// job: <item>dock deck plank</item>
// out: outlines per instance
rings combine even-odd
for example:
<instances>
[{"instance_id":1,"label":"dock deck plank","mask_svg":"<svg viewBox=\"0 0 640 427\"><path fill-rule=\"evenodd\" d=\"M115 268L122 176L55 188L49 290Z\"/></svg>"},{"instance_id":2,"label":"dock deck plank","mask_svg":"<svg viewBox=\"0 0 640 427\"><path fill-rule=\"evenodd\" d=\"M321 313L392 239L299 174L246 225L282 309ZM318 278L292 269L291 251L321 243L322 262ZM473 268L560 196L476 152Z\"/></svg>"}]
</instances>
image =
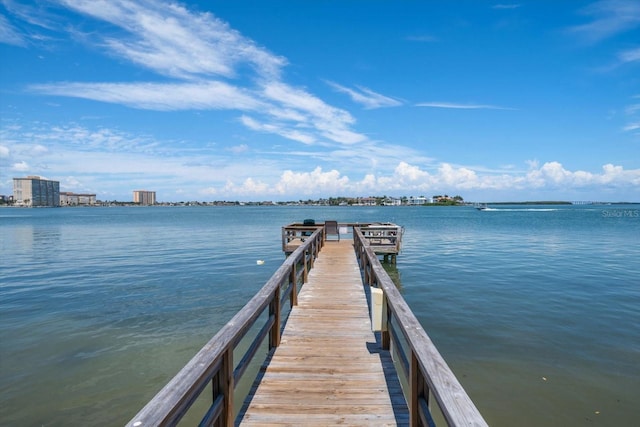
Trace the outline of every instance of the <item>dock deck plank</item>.
<instances>
[{"instance_id":1,"label":"dock deck plank","mask_svg":"<svg viewBox=\"0 0 640 427\"><path fill-rule=\"evenodd\" d=\"M371 328L367 300L352 242L345 239L339 242L331 241L324 245L298 297L298 305L292 309L279 346L267 366L257 387L252 390L240 426L329 425L408 425L409 417L405 401L388 351L383 351Z\"/></svg>"}]
</instances>

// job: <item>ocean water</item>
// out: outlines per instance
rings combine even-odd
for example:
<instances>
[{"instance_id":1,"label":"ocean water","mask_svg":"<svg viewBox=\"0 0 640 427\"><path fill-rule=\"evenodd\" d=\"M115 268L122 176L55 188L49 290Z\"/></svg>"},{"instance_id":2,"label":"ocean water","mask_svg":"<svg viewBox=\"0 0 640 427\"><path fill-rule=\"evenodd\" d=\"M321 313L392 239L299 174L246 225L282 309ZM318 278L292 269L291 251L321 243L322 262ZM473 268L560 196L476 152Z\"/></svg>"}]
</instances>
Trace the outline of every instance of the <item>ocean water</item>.
<instances>
[{"instance_id":1,"label":"ocean water","mask_svg":"<svg viewBox=\"0 0 640 427\"><path fill-rule=\"evenodd\" d=\"M280 226L308 218L355 222L390 221L405 226L403 249L392 273L413 311L491 426L640 426L640 227L640 205L501 207L481 212L469 207L172 207L119 208L0 209L0 425L14 426L124 425L266 282L282 261Z\"/></svg>"}]
</instances>

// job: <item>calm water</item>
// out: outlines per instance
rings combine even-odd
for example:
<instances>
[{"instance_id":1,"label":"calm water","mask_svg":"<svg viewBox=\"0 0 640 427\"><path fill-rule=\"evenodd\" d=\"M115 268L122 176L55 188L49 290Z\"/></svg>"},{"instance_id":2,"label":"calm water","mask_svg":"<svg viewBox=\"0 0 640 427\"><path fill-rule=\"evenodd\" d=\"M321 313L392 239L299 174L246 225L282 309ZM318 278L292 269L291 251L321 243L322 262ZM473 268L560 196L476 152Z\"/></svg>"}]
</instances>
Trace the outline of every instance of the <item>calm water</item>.
<instances>
[{"instance_id":1,"label":"calm water","mask_svg":"<svg viewBox=\"0 0 640 427\"><path fill-rule=\"evenodd\" d=\"M280 226L307 218L347 221L391 221L405 226L404 250L398 258L397 275L406 299L491 426L640 426L640 217L640 206L621 206L507 207L481 212L469 208L377 207L330 208L310 207L241 207L0 209L0 425L24 426L121 425L128 421L267 280L282 262Z\"/></svg>"}]
</instances>

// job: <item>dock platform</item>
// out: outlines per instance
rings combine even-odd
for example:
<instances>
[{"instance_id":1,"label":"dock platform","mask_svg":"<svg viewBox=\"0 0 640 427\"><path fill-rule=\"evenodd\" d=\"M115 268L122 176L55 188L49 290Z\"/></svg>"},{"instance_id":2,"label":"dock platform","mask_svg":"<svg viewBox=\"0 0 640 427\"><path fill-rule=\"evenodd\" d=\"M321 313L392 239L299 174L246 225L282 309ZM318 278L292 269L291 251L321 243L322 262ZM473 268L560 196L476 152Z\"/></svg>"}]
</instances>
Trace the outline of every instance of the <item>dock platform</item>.
<instances>
[{"instance_id":1,"label":"dock platform","mask_svg":"<svg viewBox=\"0 0 640 427\"><path fill-rule=\"evenodd\" d=\"M368 425L409 425L409 413L389 350L382 350L379 335L372 332L367 298L352 240L326 242L298 297L298 305L292 308L279 345L268 364L263 369L262 378L250 393L247 407L240 421L240 426L291 425Z\"/></svg>"},{"instance_id":2,"label":"dock platform","mask_svg":"<svg viewBox=\"0 0 640 427\"><path fill-rule=\"evenodd\" d=\"M389 261L395 264L397 256L400 252L404 227L388 222L376 222L374 223L339 223L340 233L346 234L349 229L358 229L362 235L363 238L367 240L369 247L378 255L384 256L384 261ZM282 244L283 252L288 255L294 252L299 246L303 245L307 237L311 235L316 229L324 227L324 223L316 223L315 220L305 220L305 223L293 223L286 226L282 227Z\"/></svg>"}]
</instances>

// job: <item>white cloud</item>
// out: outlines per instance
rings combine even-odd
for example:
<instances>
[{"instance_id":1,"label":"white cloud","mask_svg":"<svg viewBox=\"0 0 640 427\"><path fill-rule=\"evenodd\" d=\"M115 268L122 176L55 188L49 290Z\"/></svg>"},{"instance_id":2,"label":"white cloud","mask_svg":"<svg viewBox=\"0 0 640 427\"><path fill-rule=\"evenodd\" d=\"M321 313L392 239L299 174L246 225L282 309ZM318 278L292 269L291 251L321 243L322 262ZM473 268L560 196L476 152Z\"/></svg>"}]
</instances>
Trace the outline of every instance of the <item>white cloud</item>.
<instances>
[{"instance_id":1,"label":"white cloud","mask_svg":"<svg viewBox=\"0 0 640 427\"><path fill-rule=\"evenodd\" d=\"M438 170L438 179L444 186L449 188L464 189L478 188L482 186L476 173L468 168L462 167L455 168L447 163L443 163Z\"/></svg>"},{"instance_id":2,"label":"white cloud","mask_svg":"<svg viewBox=\"0 0 640 427\"><path fill-rule=\"evenodd\" d=\"M640 104L636 104L628 105L625 109L625 114L630 117L628 118L631 121L621 129L624 131L627 132L634 132L640 129L640 116L637 114L640 110ZM632 98L639 98L640 96L637 95Z\"/></svg>"},{"instance_id":3,"label":"white cloud","mask_svg":"<svg viewBox=\"0 0 640 427\"><path fill-rule=\"evenodd\" d=\"M195 12L177 4L169 4L152 0L64 0L63 5L77 12L109 23L125 31L82 35L85 41L107 49L110 54L179 81L166 83L148 82L119 83L109 82L63 82L31 85L30 90L50 95L74 97L119 104L134 108L164 111L222 109L250 112L258 117L250 121L241 116L240 122L256 131L273 133L308 145L323 140L341 144L353 144L367 140L366 136L353 130L355 120L348 111L329 105L304 89L291 86L281 80L281 70L286 64L286 60L263 49L211 14ZM359 94L369 100L369 105L389 105L393 100L362 87ZM232 79L234 83L224 82L220 78ZM73 31L60 25L60 31Z\"/></svg>"},{"instance_id":4,"label":"white cloud","mask_svg":"<svg viewBox=\"0 0 640 427\"><path fill-rule=\"evenodd\" d=\"M526 183L533 188L545 187L560 188L558 187L571 188L580 188L588 186L593 186L595 187L603 185L612 186L636 186L640 185L640 169L630 170L626 170L621 166L607 164L602 167L602 173L598 174L585 171L570 171L566 169L558 162L547 162L539 168L530 170L526 176Z\"/></svg>"},{"instance_id":5,"label":"white cloud","mask_svg":"<svg viewBox=\"0 0 640 427\"><path fill-rule=\"evenodd\" d=\"M142 185L155 188L167 202L176 198L191 200L200 197L255 200L376 194L405 195L460 194L464 197L482 192L490 195L503 194L532 194L538 191L548 194L567 194L572 191L601 192L607 189L620 189L621 194L633 194L634 187L640 193L640 169L625 170L621 165L605 164L600 171L569 170L557 161L544 162L529 161L527 170L510 167L495 171L484 167L457 165L445 162L434 163L432 159L422 159L424 163L409 163L401 158L420 158L398 148L389 147L387 151L374 151L370 165L376 172L361 170L353 180L352 154L358 153L357 164L367 163L368 142L356 150L346 146L340 150L290 153L284 157L276 154L271 161L266 158L255 159L245 143L216 151L204 148L200 150L181 149L172 142L134 136L112 129L90 129L76 125L45 128L41 123L38 128L31 129L16 127L13 131L4 129L3 134L7 142L0 150L8 169L21 174L46 175L59 180L65 186L95 192L105 199L128 199L130 187ZM291 163L296 156L304 159L293 169ZM319 165L320 160L332 166L326 169ZM123 191L125 195L108 196ZM346 169L350 171L351 177L345 174Z\"/></svg>"},{"instance_id":6,"label":"white cloud","mask_svg":"<svg viewBox=\"0 0 640 427\"><path fill-rule=\"evenodd\" d=\"M306 115L301 112L291 108L280 108L272 105L272 108L268 109L266 113L273 118L277 120L289 121L296 122L300 125L303 124L307 124L308 120Z\"/></svg>"},{"instance_id":7,"label":"white cloud","mask_svg":"<svg viewBox=\"0 0 640 427\"><path fill-rule=\"evenodd\" d=\"M303 124L312 126L323 136L334 142L349 144L365 141L367 137L351 130L350 125L354 124L355 120L349 112L329 105L320 99L304 90L293 87L281 82L271 82L264 85L263 94L267 99L274 101L288 109L295 111L307 118Z\"/></svg>"},{"instance_id":8,"label":"white cloud","mask_svg":"<svg viewBox=\"0 0 640 427\"><path fill-rule=\"evenodd\" d=\"M368 180L378 186L378 191L391 190L401 191L406 190L439 192L444 191L479 191L486 190L505 191L546 189L560 189L565 190L591 188L597 191L601 186L640 186L640 169L626 170L621 166L617 166L610 164L604 165L600 174L583 171L569 171L559 162L546 162L540 167L537 162L529 162L530 168L526 173L517 172L510 169L497 173L482 173L469 167L455 166L448 163L441 163L433 173L423 170L417 166L403 162L399 163L391 175L378 177L374 180L371 176Z\"/></svg>"},{"instance_id":9,"label":"white cloud","mask_svg":"<svg viewBox=\"0 0 640 427\"><path fill-rule=\"evenodd\" d=\"M402 182L415 182L419 180L428 180L430 176L427 172L420 170L418 166L411 165L405 162L400 162L396 168L394 173L395 177L400 178Z\"/></svg>"},{"instance_id":10,"label":"white cloud","mask_svg":"<svg viewBox=\"0 0 640 427\"><path fill-rule=\"evenodd\" d=\"M620 52L618 56L621 63L625 63L636 62L640 61L640 48L633 48L635 49L630 49Z\"/></svg>"},{"instance_id":11,"label":"white cloud","mask_svg":"<svg viewBox=\"0 0 640 427\"><path fill-rule=\"evenodd\" d=\"M241 185L236 185L229 181L226 184L220 191L216 190L216 193L223 194L239 195L251 198L260 198L260 196L273 194L273 192L268 184L248 177Z\"/></svg>"},{"instance_id":12,"label":"white cloud","mask_svg":"<svg viewBox=\"0 0 640 427\"><path fill-rule=\"evenodd\" d=\"M8 44L18 46L26 46L27 43L25 39L11 24L4 15L0 14L0 43Z\"/></svg>"},{"instance_id":13,"label":"white cloud","mask_svg":"<svg viewBox=\"0 0 640 427\"><path fill-rule=\"evenodd\" d=\"M492 9L501 10L509 10L516 9L521 7L521 4L496 4L492 6Z\"/></svg>"},{"instance_id":14,"label":"white cloud","mask_svg":"<svg viewBox=\"0 0 640 427\"><path fill-rule=\"evenodd\" d=\"M285 138L300 142L304 144L313 144L316 140L314 137L306 133L293 129L288 130L284 129L278 133Z\"/></svg>"},{"instance_id":15,"label":"white cloud","mask_svg":"<svg viewBox=\"0 0 640 427\"><path fill-rule=\"evenodd\" d=\"M12 165L12 170L19 172L25 172L30 170L30 166L25 161L21 161Z\"/></svg>"},{"instance_id":16,"label":"white cloud","mask_svg":"<svg viewBox=\"0 0 640 427\"><path fill-rule=\"evenodd\" d=\"M261 75L270 77L279 75L281 68L287 63L283 58L270 53L228 26L228 24L207 13L192 12L175 3L167 3L150 0L137 1L129 0L65 0L64 5L81 13L108 22L129 32L129 37L107 37L101 42L117 56L126 58L139 65L165 75L182 78L211 75L232 77L236 75L235 67L240 63L250 64Z\"/></svg>"},{"instance_id":17,"label":"white cloud","mask_svg":"<svg viewBox=\"0 0 640 427\"><path fill-rule=\"evenodd\" d=\"M414 104L418 107L442 108L449 109L485 109L508 110L514 110L511 108L498 106L486 104L466 104L446 102L421 102L421 103Z\"/></svg>"},{"instance_id":18,"label":"white cloud","mask_svg":"<svg viewBox=\"0 0 640 427\"><path fill-rule=\"evenodd\" d=\"M229 147L227 150L235 154L238 154L246 152L250 149L249 148L246 144L242 144L237 146Z\"/></svg>"},{"instance_id":19,"label":"white cloud","mask_svg":"<svg viewBox=\"0 0 640 427\"><path fill-rule=\"evenodd\" d=\"M294 110L307 115L313 119L344 124L352 124L356 120L346 111L330 106L320 99L304 90L296 88L281 82L270 82L264 86L263 93L265 97Z\"/></svg>"},{"instance_id":20,"label":"white cloud","mask_svg":"<svg viewBox=\"0 0 640 427\"><path fill-rule=\"evenodd\" d=\"M569 31L590 42L597 42L622 32L628 31L640 25L640 3L636 0L603 0L593 3L581 10L581 13L592 18L591 22L570 28Z\"/></svg>"},{"instance_id":21,"label":"white cloud","mask_svg":"<svg viewBox=\"0 0 640 427\"><path fill-rule=\"evenodd\" d=\"M545 186L551 183L558 184L566 180L571 174L563 168L561 164L557 162L549 162L544 164L541 168L533 169L527 174L527 180L535 187Z\"/></svg>"},{"instance_id":22,"label":"white cloud","mask_svg":"<svg viewBox=\"0 0 640 427\"><path fill-rule=\"evenodd\" d=\"M602 167L604 173L596 176L596 183L618 186L620 187L629 185L635 187L636 193L640 192L640 169L630 170L625 170L622 166L618 166L611 164L607 164Z\"/></svg>"},{"instance_id":23,"label":"white cloud","mask_svg":"<svg viewBox=\"0 0 640 427\"><path fill-rule=\"evenodd\" d=\"M393 107L402 105L402 103L396 99L379 94L366 87L356 86L357 90L351 89L333 82L327 81L327 84L339 92L347 94L354 102L361 104L368 109L373 109L387 107Z\"/></svg>"},{"instance_id":24,"label":"white cloud","mask_svg":"<svg viewBox=\"0 0 640 427\"><path fill-rule=\"evenodd\" d=\"M625 108L625 113L628 115L632 115L639 111L640 111L640 104L632 104L634 105L630 105Z\"/></svg>"},{"instance_id":25,"label":"white cloud","mask_svg":"<svg viewBox=\"0 0 640 427\"><path fill-rule=\"evenodd\" d=\"M294 172L290 170L285 171L281 176L279 182L275 184L274 188L276 194L282 195L295 194L309 195L318 194L341 194L349 190L349 178L340 174L337 170L332 170L324 173L321 168L317 167L312 172Z\"/></svg>"},{"instance_id":26,"label":"white cloud","mask_svg":"<svg viewBox=\"0 0 640 427\"><path fill-rule=\"evenodd\" d=\"M40 156L44 155L49 152L48 148L43 145L39 144L36 144L36 145L32 147L32 154L35 156Z\"/></svg>"},{"instance_id":27,"label":"white cloud","mask_svg":"<svg viewBox=\"0 0 640 427\"><path fill-rule=\"evenodd\" d=\"M223 109L254 110L263 105L251 93L223 82L207 81L208 82L170 84L166 83L64 83L33 85L29 88L33 91L53 95L75 97L125 105L136 108L164 111L170 111L190 109Z\"/></svg>"},{"instance_id":28,"label":"white cloud","mask_svg":"<svg viewBox=\"0 0 640 427\"><path fill-rule=\"evenodd\" d=\"M377 182L374 174L367 174L359 184L360 189L369 190L375 188Z\"/></svg>"},{"instance_id":29,"label":"white cloud","mask_svg":"<svg viewBox=\"0 0 640 427\"><path fill-rule=\"evenodd\" d=\"M73 176L68 176L61 179L60 178L60 183L61 187L66 188L64 189L77 190L76 191L84 189L82 180L80 180Z\"/></svg>"},{"instance_id":30,"label":"white cloud","mask_svg":"<svg viewBox=\"0 0 640 427\"><path fill-rule=\"evenodd\" d=\"M640 129L640 122L634 122L636 123L631 123L627 125L624 127L623 128L624 131L634 131Z\"/></svg>"},{"instance_id":31,"label":"white cloud","mask_svg":"<svg viewBox=\"0 0 640 427\"><path fill-rule=\"evenodd\" d=\"M17 140L23 143L18 146L27 147L30 155L41 155L54 153L58 147L69 147L76 151L132 152L146 152L157 143L150 138L142 136L135 136L118 130L101 128L97 129L91 129L75 124L60 126L50 126L42 125L16 133ZM36 145L28 145L25 141L36 143Z\"/></svg>"},{"instance_id":32,"label":"white cloud","mask_svg":"<svg viewBox=\"0 0 640 427\"><path fill-rule=\"evenodd\" d=\"M277 124L261 123L254 119L245 115L243 115L240 119L243 124L250 129L257 131L275 134L279 135L288 139L294 140L306 144L312 144L315 140L313 136L294 129L287 129L287 128Z\"/></svg>"},{"instance_id":33,"label":"white cloud","mask_svg":"<svg viewBox=\"0 0 640 427\"><path fill-rule=\"evenodd\" d=\"M320 122L315 125L320 131L322 135L331 140L337 142L347 144L353 144L365 141L366 140L366 136L350 130L337 124L339 126L332 126L337 123Z\"/></svg>"},{"instance_id":34,"label":"white cloud","mask_svg":"<svg viewBox=\"0 0 640 427\"><path fill-rule=\"evenodd\" d=\"M428 43L439 41L438 40L438 38L434 36L428 35L412 35L405 38L409 41Z\"/></svg>"}]
</instances>

